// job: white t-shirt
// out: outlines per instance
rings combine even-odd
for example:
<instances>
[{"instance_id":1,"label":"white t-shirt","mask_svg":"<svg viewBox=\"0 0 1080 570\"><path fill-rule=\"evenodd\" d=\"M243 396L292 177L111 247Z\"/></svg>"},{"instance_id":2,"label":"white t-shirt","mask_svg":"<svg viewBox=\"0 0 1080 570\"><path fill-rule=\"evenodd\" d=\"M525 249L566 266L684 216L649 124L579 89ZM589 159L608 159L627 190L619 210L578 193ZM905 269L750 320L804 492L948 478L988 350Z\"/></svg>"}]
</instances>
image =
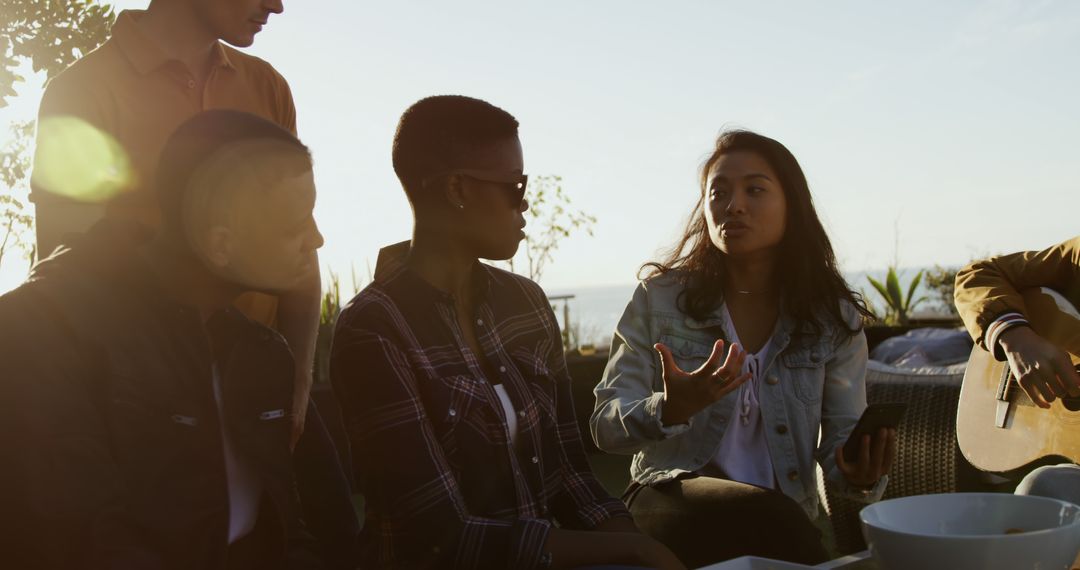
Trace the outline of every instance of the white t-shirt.
<instances>
[{"instance_id":1,"label":"white t-shirt","mask_svg":"<svg viewBox=\"0 0 1080 570\"><path fill-rule=\"evenodd\" d=\"M222 383L217 367L215 365L213 380L214 394L221 426L228 488L229 504L229 545L250 533L256 526L262 487L260 478L247 460L238 453L226 428Z\"/></svg>"},{"instance_id":2,"label":"white t-shirt","mask_svg":"<svg viewBox=\"0 0 1080 570\"><path fill-rule=\"evenodd\" d=\"M518 439L518 419L513 405L503 384L496 384L494 387L499 399L507 419L507 426L512 446L516 447Z\"/></svg>"},{"instance_id":3,"label":"white t-shirt","mask_svg":"<svg viewBox=\"0 0 1080 570\"><path fill-rule=\"evenodd\" d=\"M775 477L758 398L765 365L774 342L771 337L757 353L747 354L741 373L751 373L751 379L740 385L736 392L737 400L733 416L729 421L722 437L720 445L712 463L721 470L732 480L771 489L775 489ZM725 333L731 344L741 344L725 304L723 311Z\"/></svg>"}]
</instances>

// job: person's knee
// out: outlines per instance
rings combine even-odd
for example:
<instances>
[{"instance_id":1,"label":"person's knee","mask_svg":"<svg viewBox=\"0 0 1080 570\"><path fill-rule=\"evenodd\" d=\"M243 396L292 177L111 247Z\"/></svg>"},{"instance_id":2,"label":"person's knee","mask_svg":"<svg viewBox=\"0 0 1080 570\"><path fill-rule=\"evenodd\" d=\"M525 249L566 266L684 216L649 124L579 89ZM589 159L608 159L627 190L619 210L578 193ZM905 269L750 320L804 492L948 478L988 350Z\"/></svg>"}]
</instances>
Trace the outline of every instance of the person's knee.
<instances>
[{"instance_id":1,"label":"person's knee","mask_svg":"<svg viewBox=\"0 0 1080 570\"><path fill-rule=\"evenodd\" d=\"M1015 493L1019 495L1028 495L1048 497L1064 500L1080 504L1080 466L1070 465L1047 466L1041 467L1033 471L1024 478L1017 487Z\"/></svg>"},{"instance_id":2,"label":"person's knee","mask_svg":"<svg viewBox=\"0 0 1080 570\"><path fill-rule=\"evenodd\" d=\"M767 518L785 523L796 524L804 524L810 522L803 508L793 499L779 492L763 492L756 500L761 510L765 513Z\"/></svg>"},{"instance_id":3,"label":"person's knee","mask_svg":"<svg viewBox=\"0 0 1080 570\"><path fill-rule=\"evenodd\" d=\"M698 510L696 520L692 520L689 524L700 525L720 512L734 517L738 524L748 529L760 529L787 535L814 535L817 531L799 503L781 492L748 485L741 485L736 492L731 492L723 497L716 497L717 502L713 504L704 504ZM730 527L732 521L726 521L726 525Z\"/></svg>"}]
</instances>

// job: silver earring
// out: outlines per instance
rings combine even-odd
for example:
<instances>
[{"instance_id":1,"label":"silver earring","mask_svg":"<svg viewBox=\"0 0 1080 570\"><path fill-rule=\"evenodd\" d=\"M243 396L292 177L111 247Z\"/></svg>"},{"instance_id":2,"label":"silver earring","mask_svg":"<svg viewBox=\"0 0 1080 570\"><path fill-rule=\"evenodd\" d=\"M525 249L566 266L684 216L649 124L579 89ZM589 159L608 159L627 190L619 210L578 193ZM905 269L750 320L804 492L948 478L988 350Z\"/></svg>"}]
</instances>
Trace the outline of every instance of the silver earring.
<instances>
[{"instance_id":1,"label":"silver earring","mask_svg":"<svg viewBox=\"0 0 1080 570\"><path fill-rule=\"evenodd\" d=\"M464 204L458 204L458 208L460 209L464 209L465 208Z\"/></svg>"}]
</instances>

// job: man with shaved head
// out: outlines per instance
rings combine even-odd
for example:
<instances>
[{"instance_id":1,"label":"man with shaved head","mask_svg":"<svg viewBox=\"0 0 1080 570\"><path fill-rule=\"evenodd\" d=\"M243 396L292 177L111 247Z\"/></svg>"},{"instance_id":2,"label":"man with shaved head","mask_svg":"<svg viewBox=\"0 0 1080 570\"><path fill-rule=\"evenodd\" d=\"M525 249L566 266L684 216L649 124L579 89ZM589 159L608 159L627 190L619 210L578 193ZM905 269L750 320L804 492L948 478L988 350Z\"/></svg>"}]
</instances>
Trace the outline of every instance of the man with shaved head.
<instances>
[{"instance_id":1,"label":"man with shaved head","mask_svg":"<svg viewBox=\"0 0 1080 570\"><path fill-rule=\"evenodd\" d=\"M282 0L151 0L146 10L120 11L108 41L70 66L47 84L40 108L31 197L36 210L37 252L45 257L69 235L84 232L102 218L136 223L157 232L166 216L173 214L169 206L159 208L159 193L153 189L158 158L166 140L180 124L205 110L232 109L256 115L296 134L296 110L288 83L268 62L234 48L248 48L271 19L284 11ZM235 306L250 318L281 332L295 356L292 408L288 412L295 452L295 467L305 514L326 546L341 552L342 566L347 567L358 524L351 510L349 483L318 411L309 401L321 295L320 274L316 271L305 281L270 294L250 290L236 299Z\"/></svg>"},{"instance_id":2,"label":"man with shaved head","mask_svg":"<svg viewBox=\"0 0 1080 570\"><path fill-rule=\"evenodd\" d=\"M204 569L323 568L328 554L306 534L296 499L290 445L294 358L283 337L233 308L236 297L250 290L271 294L297 287L316 271L315 252L324 243L312 216L315 193L309 150L288 131L264 119L236 111L210 111L185 122L164 147L156 185L163 214L161 229L154 235L133 221L105 219L40 263L26 283L0 298L0 425L5 455L0 477L0 509L11 523L0 536L4 568L179 568Z\"/></svg>"}]
</instances>

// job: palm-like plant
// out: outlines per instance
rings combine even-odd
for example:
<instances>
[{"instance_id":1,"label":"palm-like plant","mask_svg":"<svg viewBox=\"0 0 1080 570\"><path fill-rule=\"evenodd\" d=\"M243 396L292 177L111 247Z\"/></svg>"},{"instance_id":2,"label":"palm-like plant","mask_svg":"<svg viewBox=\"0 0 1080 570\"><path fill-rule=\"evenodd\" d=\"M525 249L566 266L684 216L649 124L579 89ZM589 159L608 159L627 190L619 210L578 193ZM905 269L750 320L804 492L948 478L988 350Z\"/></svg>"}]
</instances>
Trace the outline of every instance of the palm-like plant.
<instances>
[{"instance_id":1,"label":"palm-like plant","mask_svg":"<svg viewBox=\"0 0 1080 570\"><path fill-rule=\"evenodd\" d=\"M322 283L324 290L321 302L319 322L314 359L314 382L329 382L329 359L336 323L342 309L342 302L348 303L357 293L360 285L354 268L351 274L353 287L351 295L343 300L341 290L341 277L335 272L329 269L326 280Z\"/></svg>"},{"instance_id":2,"label":"palm-like plant","mask_svg":"<svg viewBox=\"0 0 1080 570\"><path fill-rule=\"evenodd\" d=\"M909 322L909 316L912 310L921 303L927 300L927 296L922 296L916 299L914 296L925 272L921 270L917 273L908 286L906 296L903 294L895 266L890 266L888 270L884 284L868 275L867 279L887 304L887 311L884 319L887 324L906 326Z\"/></svg>"}]
</instances>

